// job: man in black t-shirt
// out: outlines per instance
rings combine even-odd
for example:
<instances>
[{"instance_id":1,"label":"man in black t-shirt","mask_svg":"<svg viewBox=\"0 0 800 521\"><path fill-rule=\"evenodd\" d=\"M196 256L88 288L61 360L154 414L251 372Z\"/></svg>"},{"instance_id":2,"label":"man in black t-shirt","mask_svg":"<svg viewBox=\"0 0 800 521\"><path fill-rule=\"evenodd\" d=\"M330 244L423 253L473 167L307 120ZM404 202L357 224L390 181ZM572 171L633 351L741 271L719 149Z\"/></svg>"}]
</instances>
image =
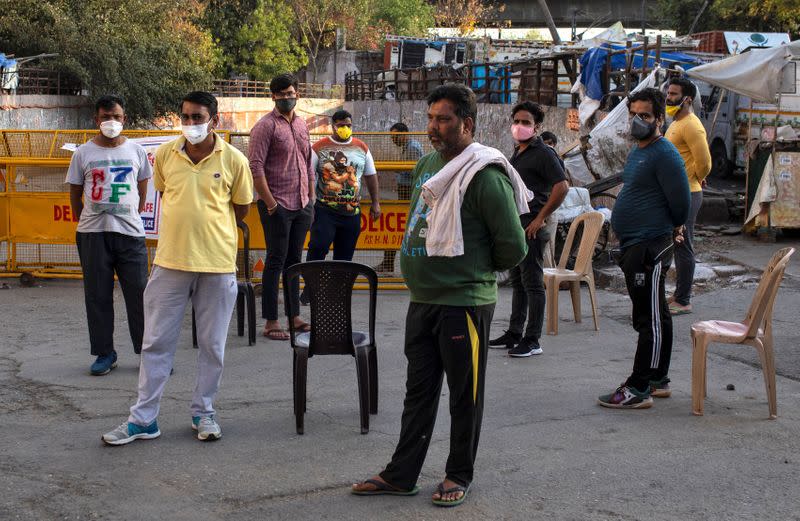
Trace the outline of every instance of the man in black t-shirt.
<instances>
[{"instance_id":1,"label":"man in black t-shirt","mask_svg":"<svg viewBox=\"0 0 800 521\"><path fill-rule=\"evenodd\" d=\"M525 229L528 246L528 252L524 260L510 271L509 279L513 288L512 309L508 330L501 336L490 341L490 347L508 350L511 357L526 357L543 353L539 341L542 329L546 300L543 279L544 249L550 237L545 227L546 220L565 198L568 188L563 166L554 150L545 144L539 136L544 117L544 110L536 103L526 101L516 105L512 111L512 134L517 144L510 161L517 170L528 188L534 192L534 199L529 202L529 213L520 216L521 224Z\"/></svg>"}]
</instances>

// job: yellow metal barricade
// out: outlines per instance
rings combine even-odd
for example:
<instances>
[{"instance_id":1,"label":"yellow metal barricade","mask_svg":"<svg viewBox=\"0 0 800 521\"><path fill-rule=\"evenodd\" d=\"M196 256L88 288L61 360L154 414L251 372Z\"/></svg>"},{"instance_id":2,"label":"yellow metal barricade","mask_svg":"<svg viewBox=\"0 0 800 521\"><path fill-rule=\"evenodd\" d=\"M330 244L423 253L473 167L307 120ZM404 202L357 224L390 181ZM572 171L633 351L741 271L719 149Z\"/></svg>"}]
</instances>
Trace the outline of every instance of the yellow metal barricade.
<instances>
[{"instance_id":1,"label":"yellow metal barricade","mask_svg":"<svg viewBox=\"0 0 800 521\"><path fill-rule=\"evenodd\" d=\"M83 144L94 136L97 130L42 131L30 130L0 130L0 277L15 277L25 273L40 277L81 278L81 273L75 238L78 217L72 213L65 177L72 152L61 148L66 144ZM354 134L367 143L373 155L378 170L382 212L381 217L374 222L369 216L369 200L362 203L362 232L358 241L354 261L370 265L386 264L386 260L392 261L394 256L386 253L399 249L406 223L408 201L398 199L397 177L413 169L415 162L403 159L402 149L392 141L392 134L386 132ZM263 267L266 246L257 207L254 203L245 221L251 229L250 259L239 258L240 266L245 262L250 262L257 281ZM246 154L249 143L249 134L221 131L223 137ZM381 273L382 287L403 287L399 272L399 263L395 261L393 271ZM179 131L126 131L125 135L131 138L178 134ZM418 142L430 150L423 133L411 133ZM148 239L148 250L151 260L158 241ZM312 135L313 142L324 135Z\"/></svg>"}]
</instances>

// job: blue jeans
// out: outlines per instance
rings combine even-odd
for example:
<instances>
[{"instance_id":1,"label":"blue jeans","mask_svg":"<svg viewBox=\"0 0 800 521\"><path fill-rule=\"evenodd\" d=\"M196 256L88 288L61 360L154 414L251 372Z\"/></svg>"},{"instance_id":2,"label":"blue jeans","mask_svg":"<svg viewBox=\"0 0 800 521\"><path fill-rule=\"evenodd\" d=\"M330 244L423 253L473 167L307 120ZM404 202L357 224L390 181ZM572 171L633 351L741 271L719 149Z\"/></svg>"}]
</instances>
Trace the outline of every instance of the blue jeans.
<instances>
[{"instance_id":1,"label":"blue jeans","mask_svg":"<svg viewBox=\"0 0 800 521\"><path fill-rule=\"evenodd\" d=\"M323 260L326 256L333 243L333 259L348 261L352 260L361 227L361 214L351 215L346 215L335 212L321 204L316 204L314 210L314 220L311 226L309 245L305 261Z\"/></svg>"}]
</instances>

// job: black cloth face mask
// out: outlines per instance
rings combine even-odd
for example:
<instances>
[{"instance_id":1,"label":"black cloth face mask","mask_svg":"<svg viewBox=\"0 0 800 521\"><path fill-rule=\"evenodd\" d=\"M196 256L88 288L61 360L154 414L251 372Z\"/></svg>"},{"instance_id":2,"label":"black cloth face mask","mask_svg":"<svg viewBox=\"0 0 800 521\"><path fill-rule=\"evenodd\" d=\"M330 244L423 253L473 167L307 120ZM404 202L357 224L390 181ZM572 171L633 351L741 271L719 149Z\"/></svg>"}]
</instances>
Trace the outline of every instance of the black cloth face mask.
<instances>
[{"instance_id":1,"label":"black cloth face mask","mask_svg":"<svg viewBox=\"0 0 800 521\"><path fill-rule=\"evenodd\" d=\"M275 101L275 104L279 111L284 114L288 114L290 112L295 108L297 100L296 98L283 98Z\"/></svg>"},{"instance_id":2,"label":"black cloth face mask","mask_svg":"<svg viewBox=\"0 0 800 521\"><path fill-rule=\"evenodd\" d=\"M630 133L632 137L638 140L645 140L651 137L654 133L656 129L656 122L648 123L638 116L634 116L631 122Z\"/></svg>"}]
</instances>

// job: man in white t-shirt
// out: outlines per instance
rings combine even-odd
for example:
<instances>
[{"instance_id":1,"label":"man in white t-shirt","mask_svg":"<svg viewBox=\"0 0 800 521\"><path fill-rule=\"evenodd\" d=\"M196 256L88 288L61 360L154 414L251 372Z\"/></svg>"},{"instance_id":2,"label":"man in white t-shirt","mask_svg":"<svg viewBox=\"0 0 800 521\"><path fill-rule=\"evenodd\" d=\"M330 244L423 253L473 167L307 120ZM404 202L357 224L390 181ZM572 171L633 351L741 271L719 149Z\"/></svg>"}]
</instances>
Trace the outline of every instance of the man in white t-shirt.
<instances>
[{"instance_id":1,"label":"man in white t-shirt","mask_svg":"<svg viewBox=\"0 0 800 521\"><path fill-rule=\"evenodd\" d=\"M116 367L117 355L113 343L114 316L113 303L114 275L118 277L126 306L130 333L135 354L141 351L144 325L143 292L147 282L148 268L144 228L140 213L144 208L148 179L152 177L152 166L143 147L128 140L121 133L125 121L124 102L120 97L106 95L96 100L94 120L100 132L89 141L78 147L72 157L65 182L70 185L70 199L74 215L80 216L77 228L76 239L84 280L85 301L90 338L91 354L97 357L90 370L92 375L104 375Z\"/></svg>"}]
</instances>

